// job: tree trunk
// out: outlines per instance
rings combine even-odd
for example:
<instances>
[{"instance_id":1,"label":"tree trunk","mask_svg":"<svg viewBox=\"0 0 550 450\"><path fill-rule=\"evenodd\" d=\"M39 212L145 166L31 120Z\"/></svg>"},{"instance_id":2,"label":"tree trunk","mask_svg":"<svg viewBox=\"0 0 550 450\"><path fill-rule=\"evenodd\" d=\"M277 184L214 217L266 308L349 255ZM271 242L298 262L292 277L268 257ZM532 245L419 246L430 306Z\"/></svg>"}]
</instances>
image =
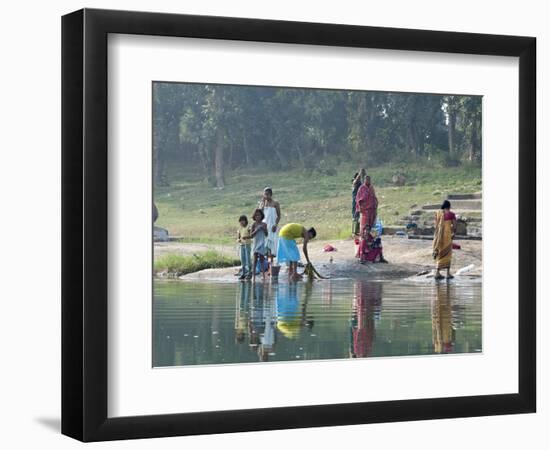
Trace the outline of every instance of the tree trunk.
<instances>
[{"instance_id":1,"label":"tree trunk","mask_svg":"<svg viewBox=\"0 0 550 450\"><path fill-rule=\"evenodd\" d=\"M156 186L167 186L169 185L166 179L166 163L163 151L158 147L155 153L155 160L154 162L155 166L154 181Z\"/></svg>"},{"instance_id":2,"label":"tree trunk","mask_svg":"<svg viewBox=\"0 0 550 450\"><path fill-rule=\"evenodd\" d=\"M215 159L214 163L215 167L215 172L216 184L218 188L222 189L225 187L224 172L224 136L223 129L220 127L217 132L217 139L215 153Z\"/></svg>"},{"instance_id":3,"label":"tree trunk","mask_svg":"<svg viewBox=\"0 0 550 450\"><path fill-rule=\"evenodd\" d=\"M449 107L448 118L449 123L448 124L448 138L449 154L452 156L455 152L455 140L456 118L456 114L452 107Z\"/></svg>"},{"instance_id":4,"label":"tree trunk","mask_svg":"<svg viewBox=\"0 0 550 450\"><path fill-rule=\"evenodd\" d=\"M206 151L204 147L204 143L200 140L195 146L197 152L199 156L199 158L203 171L205 181L209 181L208 180L211 170L211 162Z\"/></svg>"},{"instance_id":5,"label":"tree trunk","mask_svg":"<svg viewBox=\"0 0 550 450\"><path fill-rule=\"evenodd\" d=\"M300 164L304 164L305 159L304 150L305 145L307 145L307 141L305 142L301 142L297 144L295 144L293 148ZM281 161L281 165L283 163L282 159Z\"/></svg>"},{"instance_id":6,"label":"tree trunk","mask_svg":"<svg viewBox=\"0 0 550 450\"><path fill-rule=\"evenodd\" d=\"M158 156L159 150L158 152L158 147L156 144L153 149L153 182L155 186L158 186L158 160L159 160Z\"/></svg>"},{"instance_id":7,"label":"tree trunk","mask_svg":"<svg viewBox=\"0 0 550 450\"><path fill-rule=\"evenodd\" d=\"M287 166L287 161L284 156L279 149L278 146L274 146L274 151L279 161L281 169L282 168L286 168Z\"/></svg>"},{"instance_id":8,"label":"tree trunk","mask_svg":"<svg viewBox=\"0 0 550 450\"><path fill-rule=\"evenodd\" d=\"M272 126L270 129L269 143L272 150L275 154L280 163L280 167L283 168L287 167L287 160L283 154L281 152L279 148L280 139L276 139L275 136L275 131Z\"/></svg>"},{"instance_id":9,"label":"tree trunk","mask_svg":"<svg viewBox=\"0 0 550 450\"><path fill-rule=\"evenodd\" d=\"M245 163L247 167L250 163L249 150L248 145L248 141L246 132L244 132L243 135L243 148L245 159Z\"/></svg>"},{"instance_id":10,"label":"tree trunk","mask_svg":"<svg viewBox=\"0 0 550 450\"><path fill-rule=\"evenodd\" d=\"M419 150L419 146L418 131L414 121L410 121L408 128L407 139L409 150L414 156L418 156Z\"/></svg>"},{"instance_id":11,"label":"tree trunk","mask_svg":"<svg viewBox=\"0 0 550 450\"><path fill-rule=\"evenodd\" d=\"M153 182L155 186L161 186L160 179L160 169L159 165L160 165L161 158L160 154L162 145L164 144L159 135L157 130L153 135Z\"/></svg>"},{"instance_id":12,"label":"tree trunk","mask_svg":"<svg viewBox=\"0 0 550 450\"><path fill-rule=\"evenodd\" d=\"M233 169L235 165L234 164L233 158L234 156L234 145L231 139L228 141L230 141L228 145L229 149L229 154L227 159L229 170Z\"/></svg>"},{"instance_id":13,"label":"tree trunk","mask_svg":"<svg viewBox=\"0 0 550 450\"><path fill-rule=\"evenodd\" d=\"M477 121L474 120L472 127L470 143L469 148L468 159L469 161L473 161L475 157L476 152L477 134Z\"/></svg>"},{"instance_id":14,"label":"tree trunk","mask_svg":"<svg viewBox=\"0 0 550 450\"><path fill-rule=\"evenodd\" d=\"M372 154L375 142L376 135L375 122L376 117L377 113L376 104L374 94L370 94L367 100L365 96L364 104L363 108L366 120L366 123L363 124L364 128L364 138L365 146L368 152Z\"/></svg>"},{"instance_id":15,"label":"tree trunk","mask_svg":"<svg viewBox=\"0 0 550 450\"><path fill-rule=\"evenodd\" d=\"M369 134L368 129L370 123L368 115L367 99L367 95L366 93L360 96L360 101L358 107L358 126L360 131L361 141L361 146L364 153L365 160L371 153L371 143Z\"/></svg>"}]
</instances>

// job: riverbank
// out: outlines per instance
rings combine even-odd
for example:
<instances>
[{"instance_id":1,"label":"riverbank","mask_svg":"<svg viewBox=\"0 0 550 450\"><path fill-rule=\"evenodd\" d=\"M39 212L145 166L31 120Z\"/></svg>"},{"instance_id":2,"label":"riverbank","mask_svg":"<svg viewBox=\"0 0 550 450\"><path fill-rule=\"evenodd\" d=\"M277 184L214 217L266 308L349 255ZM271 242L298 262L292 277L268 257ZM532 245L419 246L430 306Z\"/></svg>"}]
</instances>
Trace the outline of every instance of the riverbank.
<instances>
[{"instance_id":1,"label":"riverbank","mask_svg":"<svg viewBox=\"0 0 550 450\"><path fill-rule=\"evenodd\" d=\"M260 200L264 186L273 187L274 199L280 202L282 216L280 224L295 223L316 227L319 239L347 239L351 229L351 179L358 167L350 164L334 165L335 175L330 175L297 169L281 171L252 171L248 168L226 173L226 185L224 189L217 189L205 183L197 169L190 173L188 167L170 166L170 186L155 187L154 200L160 214L154 225L167 229L171 236L181 237L187 242L204 242L233 244L240 214L250 216ZM378 197L378 215L385 227L402 226L403 217L427 204L439 204L450 193L458 194L477 192L481 189L481 166L467 165L456 167L442 167L437 165L405 163L367 168ZM396 185L392 179L397 173L404 177L404 185Z\"/></svg>"},{"instance_id":2,"label":"riverbank","mask_svg":"<svg viewBox=\"0 0 550 450\"><path fill-rule=\"evenodd\" d=\"M384 255L389 263L385 264L376 263L363 265L359 264L355 256L355 246L353 240L315 240L310 243L309 248L310 259L321 274L333 278L349 278L394 279L410 277L425 272L420 278L425 278L430 276L433 270L432 243L426 240L414 240L399 236L383 236ZM226 257L235 257L237 250L236 246L231 245L167 242L154 244L155 259L171 254L190 255L213 250ZM482 241L460 240L459 244L462 249L453 251L453 272L466 267L471 267L464 275L470 278L481 278L482 272ZM184 280L225 281L237 281L235 276L236 266L216 269L206 269L179 277ZM337 251L327 253L322 250L327 243L333 245ZM158 273L159 278L168 277L169 273Z\"/></svg>"}]
</instances>

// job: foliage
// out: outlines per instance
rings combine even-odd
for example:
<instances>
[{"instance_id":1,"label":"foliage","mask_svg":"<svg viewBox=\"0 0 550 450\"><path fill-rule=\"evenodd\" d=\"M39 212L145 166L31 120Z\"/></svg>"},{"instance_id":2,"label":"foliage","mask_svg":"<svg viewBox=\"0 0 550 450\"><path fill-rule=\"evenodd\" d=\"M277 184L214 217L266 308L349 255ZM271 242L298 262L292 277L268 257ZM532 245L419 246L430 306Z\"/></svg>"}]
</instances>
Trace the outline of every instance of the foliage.
<instances>
[{"instance_id":1,"label":"foliage","mask_svg":"<svg viewBox=\"0 0 550 450\"><path fill-rule=\"evenodd\" d=\"M323 171L322 164L339 165L341 161L351 161L369 168L393 161L422 162L433 160L451 166L481 159L481 97L448 95L247 86L238 86L155 82L153 90L153 142L156 186L166 186L170 181L167 171L167 162L184 162L209 183L220 188L225 188L225 172L244 168L264 170L268 167L272 170L298 168L308 171Z\"/></svg>"}]
</instances>

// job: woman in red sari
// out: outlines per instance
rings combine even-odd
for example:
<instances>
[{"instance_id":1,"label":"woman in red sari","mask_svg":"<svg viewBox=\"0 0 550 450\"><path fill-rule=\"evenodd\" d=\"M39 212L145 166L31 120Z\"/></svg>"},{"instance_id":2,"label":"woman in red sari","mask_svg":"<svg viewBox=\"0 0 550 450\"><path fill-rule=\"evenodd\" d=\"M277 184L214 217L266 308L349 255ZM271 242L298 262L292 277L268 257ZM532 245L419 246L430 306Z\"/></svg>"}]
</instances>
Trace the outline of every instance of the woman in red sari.
<instances>
[{"instance_id":1,"label":"woman in red sari","mask_svg":"<svg viewBox=\"0 0 550 450\"><path fill-rule=\"evenodd\" d=\"M370 231L374 225L376 220L378 203L374 188L371 184L370 176L366 176L364 183L362 184L357 193L356 200L356 209L360 210L361 218L361 225L360 232L362 236L366 227L368 227L367 231Z\"/></svg>"}]
</instances>

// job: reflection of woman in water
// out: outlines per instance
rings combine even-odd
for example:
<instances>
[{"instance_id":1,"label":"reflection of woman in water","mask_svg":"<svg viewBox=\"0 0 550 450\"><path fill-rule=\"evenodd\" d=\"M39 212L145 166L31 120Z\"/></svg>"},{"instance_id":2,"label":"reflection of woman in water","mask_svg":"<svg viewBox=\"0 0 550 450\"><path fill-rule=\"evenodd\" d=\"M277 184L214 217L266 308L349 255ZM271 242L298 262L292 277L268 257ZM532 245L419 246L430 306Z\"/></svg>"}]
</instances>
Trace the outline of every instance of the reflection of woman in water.
<instances>
[{"instance_id":1,"label":"reflection of woman in water","mask_svg":"<svg viewBox=\"0 0 550 450\"><path fill-rule=\"evenodd\" d=\"M307 316L307 305L311 295L312 288L311 284L306 284L302 302L298 298L298 286L294 283L287 284L278 286L276 301L277 311L277 328L287 339L294 339L298 337L303 327L312 328L314 324L313 318Z\"/></svg>"},{"instance_id":2,"label":"reflection of woman in water","mask_svg":"<svg viewBox=\"0 0 550 450\"><path fill-rule=\"evenodd\" d=\"M260 343L260 336L263 331L263 315L264 293L264 286L259 284L252 286L253 292L252 297L252 301L250 305L249 322L249 345L252 347L257 347Z\"/></svg>"},{"instance_id":3,"label":"reflection of woman in water","mask_svg":"<svg viewBox=\"0 0 550 450\"><path fill-rule=\"evenodd\" d=\"M258 348L259 361L267 361L269 356L274 353L276 340L275 339L276 309L276 304L273 298L269 295L264 299L263 308L263 321L264 331L260 338L260 345Z\"/></svg>"},{"instance_id":4,"label":"reflection of woman in water","mask_svg":"<svg viewBox=\"0 0 550 450\"><path fill-rule=\"evenodd\" d=\"M250 293L250 283L242 283L239 287L237 292L235 314L235 340L239 343L243 343L245 339L248 320L248 312Z\"/></svg>"},{"instance_id":5,"label":"reflection of woman in water","mask_svg":"<svg viewBox=\"0 0 550 450\"><path fill-rule=\"evenodd\" d=\"M436 285L436 296L432 301L432 334L433 348L435 353L452 353L454 349L455 333L452 322L452 303L450 299L450 292L451 286L446 283Z\"/></svg>"},{"instance_id":6,"label":"reflection of woman in water","mask_svg":"<svg viewBox=\"0 0 550 450\"><path fill-rule=\"evenodd\" d=\"M308 302L312 295L312 284L305 284L301 302L298 293L299 285L293 283L266 287L262 284L253 285L246 283L238 286L235 314L235 339L237 343L244 343L248 331L249 348L258 354L259 361L267 361L275 352L275 347L279 332L288 339L296 339L303 328L313 329L314 319L306 314ZM270 294L272 288L276 289L275 295Z\"/></svg>"},{"instance_id":7,"label":"reflection of woman in water","mask_svg":"<svg viewBox=\"0 0 550 450\"><path fill-rule=\"evenodd\" d=\"M353 358L360 358L372 355L375 336L375 319L376 311L380 309L382 294L382 285L376 282L356 281L354 286L355 292L352 317L350 323L350 356Z\"/></svg>"},{"instance_id":8,"label":"reflection of woman in water","mask_svg":"<svg viewBox=\"0 0 550 450\"><path fill-rule=\"evenodd\" d=\"M322 301L324 306L329 307L332 305L333 301L333 288L332 281L333 280L329 279L324 281L321 285L322 291Z\"/></svg>"},{"instance_id":9,"label":"reflection of woman in water","mask_svg":"<svg viewBox=\"0 0 550 450\"><path fill-rule=\"evenodd\" d=\"M297 293L297 286L294 282L287 284L278 286L276 301L277 315L277 328L286 338L293 339L299 335L301 324L301 311L300 304Z\"/></svg>"}]
</instances>

